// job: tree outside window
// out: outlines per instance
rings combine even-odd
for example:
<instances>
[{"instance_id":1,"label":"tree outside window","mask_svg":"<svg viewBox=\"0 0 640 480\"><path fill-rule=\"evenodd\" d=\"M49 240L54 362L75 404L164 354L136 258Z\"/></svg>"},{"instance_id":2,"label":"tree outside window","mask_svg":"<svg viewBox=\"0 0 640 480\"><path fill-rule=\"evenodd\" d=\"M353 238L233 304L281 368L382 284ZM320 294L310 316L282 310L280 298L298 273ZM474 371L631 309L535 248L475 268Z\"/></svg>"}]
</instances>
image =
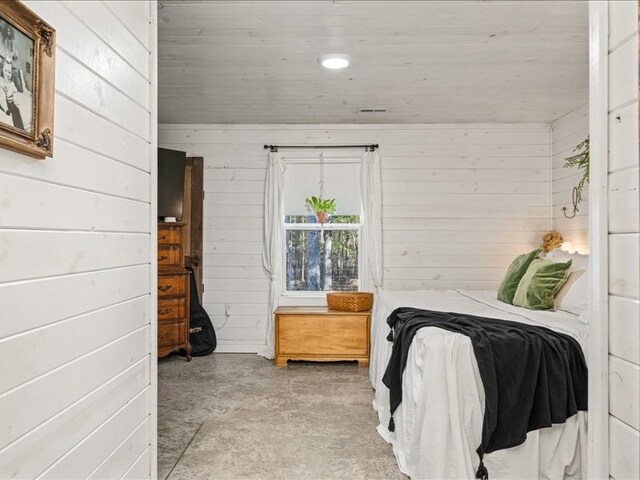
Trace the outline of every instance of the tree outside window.
<instances>
[{"instance_id":1,"label":"tree outside window","mask_svg":"<svg viewBox=\"0 0 640 480\"><path fill-rule=\"evenodd\" d=\"M354 291L359 290L360 219L359 215L333 215L322 229L314 215L286 215L285 220L285 291L292 292ZM324 242L320 241L322 235Z\"/></svg>"}]
</instances>

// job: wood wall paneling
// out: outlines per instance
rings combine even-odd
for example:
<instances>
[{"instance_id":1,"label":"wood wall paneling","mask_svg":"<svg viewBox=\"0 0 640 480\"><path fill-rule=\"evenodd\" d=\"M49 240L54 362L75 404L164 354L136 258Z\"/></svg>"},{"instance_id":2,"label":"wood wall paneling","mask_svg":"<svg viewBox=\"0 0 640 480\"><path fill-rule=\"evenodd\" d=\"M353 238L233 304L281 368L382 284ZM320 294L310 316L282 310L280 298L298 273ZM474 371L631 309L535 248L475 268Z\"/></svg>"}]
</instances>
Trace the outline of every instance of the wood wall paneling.
<instances>
[{"instance_id":1,"label":"wood wall paneling","mask_svg":"<svg viewBox=\"0 0 640 480\"><path fill-rule=\"evenodd\" d=\"M618 419L614 416L611 416L609 425L610 439L610 476L617 480L621 479L624 480L638 478L637 473L640 469L640 457L638 453L640 450L640 435L637 430L631 427Z\"/></svg>"},{"instance_id":2,"label":"wood wall paneling","mask_svg":"<svg viewBox=\"0 0 640 480\"><path fill-rule=\"evenodd\" d=\"M87 150L103 155L112 159L132 166L147 172L151 169L150 160L148 154L149 143L144 139L129 131L96 114L61 95L57 95L55 115L56 135L71 143L82 146Z\"/></svg>"},{"instance_id":3,"label":"wood wall paneling","mask_svg":"<svg viewBox=\"0 0 640 480\"><path fill-rule=\"evenodd\" d=\"M638 102L631 102L633 103L609 113L609 158L608 167L610 172L620 171L629 168L637 167L639 147L634 141L638 135L638 131L634 128L638 114Z\"/></svg>"},{"instance_id":4,"label":"wood wall paneling","mask_svg":"<svg viewBox=\"0 0 640 480\"><path fill-rule=\"evenodd\" d=\"M610 49L617 47L621 43L626 40L631 36L637 33L638 29L637 6L637 2L620 0L613 0L609 2L609 43Z\"/></svg>"},{"instance_id":5,"label":"wood wall paneling","mask_svg":"<svg viewBox=\"0 0 640 480\"><path fill-rule=\"evenodd\" d=\"M640 478L640 383L640 317L637 307L640 303L639 230L638 213L640 206L638 186L640 177L638 156L640 121L638 114L638 92L639 88L638 61L640 54L638 42L638 2L609 1L609 118L608 197L609 235L608 239L609 267L609 421L610 446L609 453L610 476L615 479Z\"/></svg>"},{"instance_id":6,"label":"wood wall paneling","mask_svg":"<svg viewBox=\"0 0 640 480\"><path fill-rule=\"evenodd\" d=\"M638 72L638 63L637 38L634 42L629 39L611 51L609 55L609 107L610 111L616 110L627 105L629 103L638 98L638 85L634 81L634 76L629 72Z\"/></svg>"},{"instance_id":7,"label":"wood wall paneling","mask_svg":"<svg viewBox=\"0 0 640 480\"><path fill-rule=\"evenodd\" d=\"M0 366L0 394L21 384L104 346L144 327L148 321L148 304L146 295L135 299L63 321L24 333L11 342L4 342L0 347L0 353L8 358L19 358L26 351L33 352L23 360L22 369L15 369L10 363L5 363ZM76 338L76 348L59 348L70 338ZM86 329L87 333L82 339L78 333Z\"/></svg>"},{"instance_id":8,"label":"wood wall paneling","mask_svg":"<svg viewBox=\"0 0 640 480\"><path fill-rule=\"evenodd\" d=\"M640 430L640 366L614 356L610 356L609 369L609 380L610 410L611 414L636 430Z\"/></svg>"},{"instance_id":9,"label":"wood wall paneling","mask_svg":"<svg viewBox=\"0 0 640 480\"><path fill-rule=\"evenodd\" d=\"M549 124L443 125L161 125L159 135L161 145L204 158L204 292L203 301L218 330L219 351L259 351L265 332L268 288L268 278L262 267L263 203L266 157L263 144L328 144L377 143L381 144L383 203L383 238L385 269L385 289L439 288L496 289L506 267L515 255L539 245L542 234L550 228L551 184ZM317 152L283 152L284 158L317 156ZM229 317L224 314L227 305L231 311Z\"/></svg>"},{"instance_id":10,"label":"wood wall paneling","mask_svg":"<svg viewBox=\"0 0 640 480\"><path fill-rule=\"evenodd\" d=\"M609 234L609 294L636 299L640 298L640 276L638 271L639 259L640 237L638 233L632 234Z\"/></svg>"},{"instance_id":11,"label":"wood wall paneling","mask_svg":"<svg viewBox=\"0 0 640 480\"><path fill-rule=\"evenodd\" d=\"M567 207L567 215L571 216L572 210L572 191L581 179L583 171L576 168L564 168L565 158L579 153L573 149L589 136L589 112L588 103L554 121L551 125L552 175L552 216L553 228L559 231L567 242L571 244L572 249L585 253L589 252L588 232L589 190L588 185L583 192L583 200L578 207L579 211L573 219L566 219L561 208Z\"/></svg>"},{"instance_id":12,"label":"wood wall paneling","mask_svg":"<svg viewBox=\"0 0 640 480\"><path fill-rule=\"evenodd\" d=\"M57 31L57 44L59 51L78 60L122 92L128 97L138 103L144 108L149 109L151 100L148 94L149 84L148 79L132 68L118 51L110 46L108 42L101 41L99 34L91 28L90 24L79 19L73 11L58 2L40 2L39 10L41 16L46 16L52 25L74 24L74 28L70 30L62 28ZM148 4L144 2L110 2L110 8L117 4L123 5L130 4L136 4L142 9L148 8ZM137 24L139 29L146 24L133 17L131 21ZM97 9L102 9L101 5L96 5Z\"/></svg>"},{"instance_id":13,"label":"wood wall paneling","mask_svg":"<svg viewBox=\"0 0 640 480\"><path fill-rule=\"evenodd\" d=\"M133 425L126 423L120 416L123 407L143 392L147 401L146 411L148 415L149 390L148 386L151 381L147 359L142 359L86 396L69 408L60 412L36 429L29 432L0 452L0 472L11 472L12 478L35 478L41 473L72 452L73 447L112 417L122 431L129 432ZM107 448L100 452L105 458L113 451ZM95 469L99 464L91 464L85 468ZM51 438L56 438L57 442L52 442ZM64 476L68 475L63 468Z\"/></svg>"},{"instance_id":14,"label":"wood wall paneling","mask_svg":"<svg viewBox=\"0 0 640 480\"><path fill-rule=\"evenodd\" d=\"M84 314L104 309L110 306L128 301L147 294L149 290L149 278L150 272L148 264L133 267L113 268L106 270L98 269L88 273L70 274L20 282L0 284L0 303L11 315L12 322L0 322L0 339L33 330ZM68 302L68 292L75 292L75 302ZM33 303L34 297L41 300Z\"/></svg>"},{"instance_id":15,"label":"wood wall paneling","mask_svg":"<svg viewBox=\"0 0 640 480\"><path fill-rule=\"evenodd\" d=\"M148 412L149 392L145 390L139 394L101 425L85 438L68 453L45 472L41 479L57 479L66 474L69 478L86 478L96 469L96 465L100 466L108 457L101 446L107 444L115 448L125 442L130 435L129 429L122 426L136 426L148 422Z\"/></svg>"},{"instance_id":16,"label":"wood wall paneling","mask_svg":"<svg viewBox=\"0 0 640 480\"><path fill-rule=\"evenodd\" d=\"M0 154L0 302L7 314L0 324L0 351L4 357L0 385L0 470L2 478L84 478L104 472L148 478L152 471L150 449L155 443L149 426L153 413L151 353L153 336L151 295L151 180L155 167L151 161L154 152L151 112L156 100L152 94L151 54L155 46L151 36L152 2L24 2L56 29L58 39L55 110L56 156L39 162L3 149ZM105 470L111 457L118 469Z\"/></svg>"},{"instance_id":17,"label":"wood wall paneling","mask_svg":"<svg viewBox=\"0 0 640 480\"><path fill-rule=\"evenodd\" d=\"M0 415L3 427L0 431L0 445L4 448L12 442L82 398L146 356L140 349L140 344L149 341L149 333L147 328L143 328L75 360L43 376L36 381L21 385L18 389L10 391L0 399L1 411ZM47 402L42 402L41 393L45 387L47 392L56 392L56 395L47 395Z\"/></svg>"},{"instance_id":18,"label":"wood wall paneling","mask_svg":"<svg viewBox=\"0 0 640 480\"><path fill-rule=\"evenodd\" d=\"M151 66L149 56L150 50L137 40L132 31L142 32L149 31L150 13L146 7L144 16L128 16L125 22L113 13L113 4L108 5L103 2L96 2L87 0L60 1L63 6L67 8L83 23L87 24L101 39L121 56L130 66L147 80L151 79L150 70ZM150 4L141 1L139 8ZM130 27L133 23L135 28Z\"/></svg>"},{"instance_id":19,"label":"wood wall paneling","mask_svg":"<svg viewBox=\"0 0 640 480\"><path fill-rule=\"evenodd\" d=\"M613 233L631 233L639 231L639 209L638 207L640 202L639 175L638 167L615 172L610 174L608 187L609 209L608 215L609 221L609 231Z\"/></svg>"},{"instance_id":20,"label":"wood wall paneling","mask_svg":"<svg viewBox=\"0 0 640 480\"><path fill-rule=\"evenodd\" d=\"M114 87L105 79L79 61L61 50L56 55L56 91L63 95L73 98L77 102L82 104L84 108L88 109L121 126L127 130L143 139L148 140L150 133L150 118L149 111ZM126 116L121 115L123 111L129 112Z\"/></svg>"},{"instance_id":21,"label":"wood wall paneling","mask_svg":"<svg viewBox=\"0 0 640 480\"><path fill-rule=\"evenodd\" d=\"M151 36L152 22L142 22L138 20L141 18L147 18L149 14L149 7L148 3L139 1L135 2L124 2L117 0L108 0L104 2L106 7L116 16L148 51L151 51L152 47Z\"/></svg>"},{"instance_id":22,"label":"wood wall paneling","mask_svg":"<svg viewBox=\"0 0 640 480\"><path fill-rule=\"evenodd\" d=\"M152 456L151 447L147 447L139 457L135 461L135 462L125 473L122 478L122 480L136 480L144 477L148 470L148 465L152 460Z\"/></svg>"},{"instance_id":23,"label":"wood wall paneling","mask_svg":"<svg viewBox=\"0 0 640 480\"><path fill-rule=\"evenodd\" d=\"M146 465L138 465L139 458L143 458L147 455L148 449L149 425L149 418L147 417L140 423L136 425L134 430L115 448L108 458L103 461L87 478L92 479L117 478L124 478L131 468L135 469L130 478L144 478L148 469L148 460Z\"/></svg>"},{"instance_id":24,"label":"wood wall paneling","mask_svg":"<svg viewBox=\"0 0 640 480\"><path fill-rule=\"evenodd\" d=\"M640 300L615 296L609 296L609 316L610 320L609 337L609 350L610 354L640 366L640 320Z\"/></svg>"}]
</instances>

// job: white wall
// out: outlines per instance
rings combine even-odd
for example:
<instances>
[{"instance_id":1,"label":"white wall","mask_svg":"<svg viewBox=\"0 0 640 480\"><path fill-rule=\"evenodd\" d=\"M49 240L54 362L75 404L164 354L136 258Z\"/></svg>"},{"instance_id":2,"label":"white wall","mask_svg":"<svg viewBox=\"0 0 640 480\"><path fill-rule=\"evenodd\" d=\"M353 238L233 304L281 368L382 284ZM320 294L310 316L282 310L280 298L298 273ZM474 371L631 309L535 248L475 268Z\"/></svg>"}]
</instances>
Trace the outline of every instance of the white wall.
<instances>
[{"instance_id":1,"label":"white wall","mask_svg":"<svg viewBox=\"0 0 640 480\"><path fill-rule=\"evenodd\" d=\"M151 221L154 163L155 82L152 63L155 49L155 2L50 2L30 1L25 3L57 30L55 118L55 159L37 160L0 149L0 306L0 478L147 478L152 475L154 452L154 308L153 300L155 228Z\"/></svg>"},{"instance_id":2,"label":"white wall","mask_svg":"<svg viewBox=\"0 0 640 480\"><path fill-rule=\"evenodd\" d=\"M578 153L573 150L577 145L587 138L589 134L589 111L588 104L585 104L551 123L552 142L552 214L553 228L559 231L563 236L566 242L570 242L572 250L577 250L582 253L589 253L588 233L589 189L588 184L583 191L583 201L578 205L579 210L574 218L568 219L564 216L562 208L567 206L567 215L571 215L573 210L572 203L572 190L582 178L583 171L576 168L564 168L565 159Z\"/></svg>"},{"instance_id":3,"label":"white wall","mask_svg":"<svg viewBox=\"0 0 640 480\"><path fill-rule=\"evenodd\" d=\"M204 305L212 317L220 342L219 351L256 351L263 342L266 318L268 283L262 264L263 193L267 153L263 144L342 144L379 143L383 170L383 211L384 287L388 289L495 289L509 263L515 255L538 246L544 232L550 228L550 133L548 124L513 125L236 125L160 125L158 144L205 158L204 265ZM226 303L232 306L228 322L224 315Z\"/></svg>"},{"instance_id":4,"label":"white wall","mask_svg":"<svg viewBox=\"0 0 640 480\"><path fill-rule=\"evenodd\" d=\"M609 246L609 386L610 476L616 479L640 478L640 328L639 209L639 173L638 134L639 128L638 105L638 2L609 2L609 126L608 190Z\"/></svg>"}]
</instances>

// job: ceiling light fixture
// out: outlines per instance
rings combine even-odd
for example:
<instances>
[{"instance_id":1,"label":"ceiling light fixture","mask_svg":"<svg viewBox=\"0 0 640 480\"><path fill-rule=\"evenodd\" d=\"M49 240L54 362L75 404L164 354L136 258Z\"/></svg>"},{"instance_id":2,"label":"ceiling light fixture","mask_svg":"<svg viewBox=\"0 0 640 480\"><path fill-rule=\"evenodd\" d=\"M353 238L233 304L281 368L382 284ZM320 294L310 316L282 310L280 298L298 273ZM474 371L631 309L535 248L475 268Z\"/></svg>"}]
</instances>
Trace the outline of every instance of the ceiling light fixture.
<instances>
[{"instance_id":1,"label":"ceiling light fixture","mask_svg":"<svg viewBox=\"0 0 640 480\"><path fill-rule=\"evenodd\" d=\"M344 54L325 54L320 57L319 60L323 67L330 69L341 69L345 68L349 65L351 61L351 56Z\"/></svg>"}]
</instances>

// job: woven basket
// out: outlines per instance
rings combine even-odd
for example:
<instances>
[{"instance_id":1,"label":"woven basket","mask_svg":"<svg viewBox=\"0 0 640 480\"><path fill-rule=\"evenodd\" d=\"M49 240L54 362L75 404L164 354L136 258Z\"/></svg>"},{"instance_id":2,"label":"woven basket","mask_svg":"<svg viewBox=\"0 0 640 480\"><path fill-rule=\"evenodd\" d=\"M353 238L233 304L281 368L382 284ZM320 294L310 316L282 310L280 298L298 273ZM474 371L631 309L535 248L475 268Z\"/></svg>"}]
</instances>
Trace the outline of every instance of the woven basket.
<instances>
[{"instance_id":1,"label":"woven basket","mask_svg":"<svg viewBox=\"0 0 640 480\"><path fill-rule=\"evenodd\" d=\"M330 292L326 294L328 307L331 310L354 312L358 312L371 310L373 303L373 293L365 292Z\"/></svg>"}]
</instances>

